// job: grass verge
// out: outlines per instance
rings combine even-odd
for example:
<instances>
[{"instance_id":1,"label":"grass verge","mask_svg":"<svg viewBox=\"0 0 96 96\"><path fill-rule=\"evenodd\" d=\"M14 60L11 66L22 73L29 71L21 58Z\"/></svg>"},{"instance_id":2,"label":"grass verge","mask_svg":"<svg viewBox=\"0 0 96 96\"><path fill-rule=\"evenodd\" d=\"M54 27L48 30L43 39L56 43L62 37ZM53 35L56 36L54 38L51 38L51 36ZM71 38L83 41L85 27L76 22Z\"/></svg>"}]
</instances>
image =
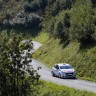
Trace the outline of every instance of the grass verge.
<instances>
[{"instance_id":1,"label":"grass verge","mask_svg":"<svg viewBox=\"0 0 96 96\"><path fill-rule=\"evenodd\" d=\"M70 88L63 86L58 85L48 82L44 82L44 80L41 86L40 85L39 95L36 96L96 96L96 93L89 92L85 91L75 90L77 89Z\"/></svg>"}]
</instances>

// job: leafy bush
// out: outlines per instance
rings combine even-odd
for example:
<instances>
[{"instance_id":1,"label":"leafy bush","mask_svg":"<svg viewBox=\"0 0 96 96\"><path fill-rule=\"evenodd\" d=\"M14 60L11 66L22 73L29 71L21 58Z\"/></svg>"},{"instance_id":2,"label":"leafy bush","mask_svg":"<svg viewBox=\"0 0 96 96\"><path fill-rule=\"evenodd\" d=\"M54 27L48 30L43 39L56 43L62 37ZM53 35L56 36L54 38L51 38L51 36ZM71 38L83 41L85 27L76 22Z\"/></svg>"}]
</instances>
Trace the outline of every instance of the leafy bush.
<instances>
[{"instance_id":1,"label":"leafy bush","mask_svg":"<svg viewBox=\"0 0 96 96\"><path fill-rule=\"evenodd\" d=\"M39 28L39 25L41 21L41 17L39 15L35 14L29 14L27 17L27 22L25 24L26 27L32 27Z\"/></svg>"},{"instance_id":2,"label":"leafy bush","mask_svg":"<svg viewBox=\"0 0 96 96\"><path fill-rule=\"evenodd\" d=\"M59 2L55 2L53 5L52 10L51 8L52 14L50 15L55 16L59 13L60 9L60 7Z\"/></svg>"},{"instance_id":3,"label":"leafy bush","mask_svg":"<svg viewBox=\"0 0 96 96\"><path fill-rule=\"evenodd\" d=\"M91 1L93 5L93 7L96 7L96 0L91 0Z\"/></svg>"},{"instance_id":4,"label":"leafy bush","mask_svg":"<svg viewBox=\"0 0 96 96\"><path fill-rule=\"evenodd\" d=\"M29 63L32 61L30 51L32 48L33 47L30 41L30 39L25 45L23 42L23 47L21 46L22 44L23 37L19 35L14 34L9 37L7 34L3 33L1 33L0 36L1 36L0 41L0 54L1 52L0 57L0 96L21 96L19 95L26 96L30 96L30 94L31 94L35 95L33 94L38 91L35 90L35 86L38 86L39 82L39 80L38 82L40 76L38 75L37 71L33 69L31 65ZM26 50L26 52L23 51Z\"/></svg>"},{"instance_id":5,"label":"leafy bush","mask_svg":"<svg viewBox=\"0 0 96 96\"><path fill-rule=\"evenodd\" d=\"M85 91L82 91L70 88L64 86L60 86L52 83L47 82L43 82L43 84L40 89L41 93L40 91L39 95L36 96L95 96L96 94L94 93L89 92Z\"/></svg>"},{"instance_id":6,"label":"leafy bush","mask_svg":"<svg viewBox=\"0 0 96 96\"><path fill-rule=\"evenodd\" d=\"M40 1L39 5L41 9L45 9L45 7L46 7L48 2L46 1L48 0L37 0L39 3Z\"/></svg>"},{"instance_id":7,"label":"leafy bush","mask_svg":"<svg viewBox=\"0 0 96 96\"><path fill-rule=\"evenodd\" d=\"M67 9L67 11L63 11L54 19L53 20L50 25L49 30L51 31L50 34L54 34L54 36L57 36L55 37L60 38L64 40L64 41L69 39L69 35L70 31L69 33L70 29L69 31L70 25L70 13ZM53 31L53 32L52 33L52 31Z\"/></svg>"},{"instance_id":8,"label":"leafy bush","mask_svg":"<svg viewBox=\"0 0 96 96\"><path fill-rule=\"evenodd\" d=\"M8 27L9 24L9 27L20 27L31 28L35 27L33 28L39 28L39 25L41 21L41 17L39 15L32 13L29 14L28 12L28 14L23 12L22 10L21 12L17 13L17 15L12 19L11 20L8 16L10 15L7 16L8 19L4 20L3 24L4 24L5 27Z\"/></svg>"},{"instance_id":9,"label":"leafy bush","mask_svg":"<svg viewBox=\"0 0 96 96\"><path fill-rule=\"evenodd\" d=\"M24 5L24 11L27 12L35 12L41 9L44 9L45 8L47 4L47 0L34 0L31 2L26 2Z\"/></svg>"},{"instance_id":10,"label":"leafy bush","mask_svg":"<svg viewBox=\"0 0 96 96\"><path fill-rule=\"evenodd\" d=\"M25 3L24 7L24 11L27 12L35 12L39 9L39 5L34 1L31 3Z\"/></svg>"},{"instance_id":11,"label":"leafy bush","mask_svg":"<svg viewBox=\"0 0 96 96\"><path fill-rule=\"evenodd\" d=\"M70 30L71 34L70 35L72 39L76 39L79 40L83 45L83 43L86 44L90 43L94 38L92 38L93 33L94 35L95 30L95 26L93 16L95 15L91 6L91 4L90 0L86 0L85 2L83 1L78 1L72 9L71 12L72 12L71 15L71 32Z\"/></svg>"},{"instance_id":12,"label":"leafy bush","mask_svg":"<svg viewBox=\"0 0 96 96\"><path fill-rule=\"evenodd\" d=\"M59 2L61 10L62 9L70 9L72 6L73 0L56 0Z\"/></svg>"},{"instance_id":13,"label":"leafy bush","mask_svg":"<svg viewBox=\"0 0 96 96\"><path fill-rule=\"evenodd\" d=\"M82 1L78 0L57 0L56 2L52 2L54 3L47 6L46 18L47 16L46 21L49 15L49 19L52 18L54 18L50 20L49 29L48 29L51 34L53 33L58 37L63 37L63 39L67 37L68 39L72 41L73 40L77 40L82 43L80 44L82 45L95 43L93 42L96 41L96 34L95 36L96 28L96 20L95 11L96 9L94 8L92 8L92 4L90 0L84 0L86 1L80 0ZM70 10L65 10L68 9ZM55 16L57 17L52 17ZM45 26L46 28L46 25Z\"/></svg>"},{"instance_id":14,"label":"leafy bush","mask_svg":"<svg viewBox=\"0 0 96 96\"><path fill-rule=\"evenodd\" d=\"M55 0L57 1L52 0L54 1L49 5L47 5L47 11L46 9L47 12L45 13L53 16L57 16L56 15L63 10L71 9L72 8L72 4L75 3L73 1L75 0Z\"/></svg>"}]
</instances>

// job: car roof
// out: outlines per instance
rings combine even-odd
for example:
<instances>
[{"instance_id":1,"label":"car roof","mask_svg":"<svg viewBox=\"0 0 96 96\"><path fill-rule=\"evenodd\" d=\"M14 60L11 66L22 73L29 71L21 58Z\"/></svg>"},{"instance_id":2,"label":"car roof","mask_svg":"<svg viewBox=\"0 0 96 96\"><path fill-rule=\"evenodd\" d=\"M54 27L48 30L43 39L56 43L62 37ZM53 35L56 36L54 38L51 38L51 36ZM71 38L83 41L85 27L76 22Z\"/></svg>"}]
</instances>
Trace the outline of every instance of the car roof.
<instances>
[{"instance_id":1,"label":"car roof","mask_svg":"<svg viewBox=\"0 0 96 96\"><path fill-rule=\"evenodd\" d=\"M59 63L56 65L61 66L70 66L70 64L64 63Z\"/></svg>"}]
</instances>

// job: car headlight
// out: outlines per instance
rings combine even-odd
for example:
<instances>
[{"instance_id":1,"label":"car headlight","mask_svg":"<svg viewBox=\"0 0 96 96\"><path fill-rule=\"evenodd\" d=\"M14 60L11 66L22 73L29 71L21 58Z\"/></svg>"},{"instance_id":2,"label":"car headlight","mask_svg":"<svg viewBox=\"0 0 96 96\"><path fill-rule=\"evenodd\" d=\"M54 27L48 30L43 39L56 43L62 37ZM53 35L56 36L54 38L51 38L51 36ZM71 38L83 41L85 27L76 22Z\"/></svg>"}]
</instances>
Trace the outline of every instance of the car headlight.
<instances>
[{"instance_id":1,"label":"car headlight","mask_svg":"<svg viewBox=\"0 0 96 96\"><path fill-rule=\"evenodd\" d=\"M66 73L65 72L61 72L63 76L64 75L65 77Z\"/></svg>"}]
</instances>

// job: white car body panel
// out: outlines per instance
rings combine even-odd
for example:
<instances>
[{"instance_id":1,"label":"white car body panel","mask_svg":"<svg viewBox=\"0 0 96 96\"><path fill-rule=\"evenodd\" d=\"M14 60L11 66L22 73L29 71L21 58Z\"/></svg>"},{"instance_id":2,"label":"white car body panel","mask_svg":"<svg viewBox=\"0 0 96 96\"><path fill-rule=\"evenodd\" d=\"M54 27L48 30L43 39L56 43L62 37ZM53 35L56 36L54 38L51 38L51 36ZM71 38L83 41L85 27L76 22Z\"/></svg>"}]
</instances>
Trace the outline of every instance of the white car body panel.
<instances>
[{"instance_id":1,"label":"white car body panel","mask_svg":"<svg viewBox=\"0 0 96 96\"><path fill-rule=\"evenodd\" d=\"M74 69L70 64L61 63L59 64L55 64L55 65L52 69L52 75L55 76L63 78L76 78L76 73ZM64 66L64 70L63 68ZM60 68L61 68L61 69L60 70Z\"/></svg>"}]
</instances>

